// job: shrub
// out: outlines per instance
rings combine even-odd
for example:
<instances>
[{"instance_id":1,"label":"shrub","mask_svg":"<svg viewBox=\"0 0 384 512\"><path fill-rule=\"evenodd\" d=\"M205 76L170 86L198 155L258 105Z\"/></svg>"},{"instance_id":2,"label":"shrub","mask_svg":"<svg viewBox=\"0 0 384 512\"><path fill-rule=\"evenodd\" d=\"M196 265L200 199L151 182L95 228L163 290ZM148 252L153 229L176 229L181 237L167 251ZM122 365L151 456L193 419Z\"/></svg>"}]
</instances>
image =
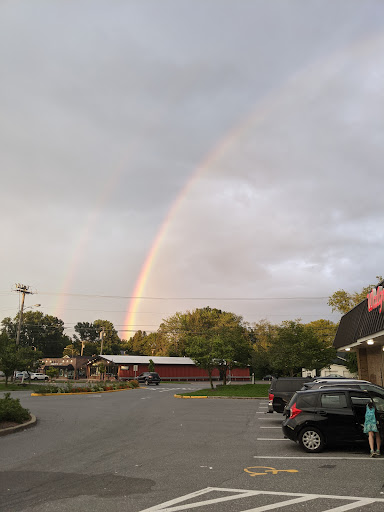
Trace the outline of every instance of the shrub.
<instances>
[{"instance_id":1,"label":"shrub","mask_svg":"<svg viewBox=\"0 0 384 512\"><path fill-rule=\"evenodd\" d=\"M4 398L0 399L0 421L9 421L18 423L22 423L30 418L30 414L28 410L22 407L19 399L15 399L11 398L10 393L5 393Z\"/></svg>"},{"instance_id":2,"label":"shrub","mask_svg":"<svg viewBox=\"0 0 384 512\"><path fill-rule=\"evenodd\" d=\"M134 379L135 380L131 380L130 383L131 387L135 388L139 387L139 383L138 381Z\"/></svg>"}]
</instances>

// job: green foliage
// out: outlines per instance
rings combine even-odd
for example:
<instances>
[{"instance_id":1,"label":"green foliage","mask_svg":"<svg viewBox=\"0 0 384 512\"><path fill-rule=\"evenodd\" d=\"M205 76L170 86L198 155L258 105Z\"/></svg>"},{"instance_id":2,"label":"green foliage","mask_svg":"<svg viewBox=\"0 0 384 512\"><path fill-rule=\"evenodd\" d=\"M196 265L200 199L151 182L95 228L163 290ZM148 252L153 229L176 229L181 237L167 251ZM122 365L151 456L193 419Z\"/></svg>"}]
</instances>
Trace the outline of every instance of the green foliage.
<instances>
[{"instance_id":1,"label":"green foliage","mask_svg":"<svg viewBox=\"0 0 384 512\"><path fill-rule=\"evenodd\" d=\"M350 293L342 289L337 291L330 297L329 296L328 305L332 307L332 311L337 311L342 314L346 313L366 298L371 289L377 286L377 284L372 284L366 287L365 287L359 292L354 292ZM377 281L380 282L383 280L383 276L376 276Z\"/></svg>"},{"instance_id":2,"label":"green foliage","mask_svg":"<svg viewBox=\"0 0 384 512\"><path fill-rule=\"evenodd\" d=\"M75 325L74 329L77 334L73 336L75 341L85 341L93 343L97 342L99 339L99 333L94 324L87 322L79 322Z\"/></svg>"},{"instance_id":3,"label":"green foliage","mask_svg":"<svg viewBox=\"0 0 384 512\"><path fill-rule=\"evenodd\" d=\"M170 342L169 355L189 356L194 361L196 365L207 370L210 379L211 387L213 387L212 378L212 372L215 367L219 369L223 377L224 385L226 381L227 370L237 366L242 366L250 362L251 347L248 332L242 322L242 318L232 313L206 307L189 311L185 314L177 313L162 324L161 329Z\"/></svg>"},{"instance_id":4,"label":"green foliage","mask_svg":"<svg viewBox=\"0 0 384 512\"><path fill-rule=\"evenodd\" d=\"M15 342L9 339L7 335L4 333L0 335L0 371L4 371L7 386L8 380L19 367L19 360Z\"/></svg>"},{"instance_id":5,"label":"green foliage","mask_svg":"<svg viewBox=\"0 0 384 512\"><path fill-rule=\"evenodd\" d=\"M99 338L102 330L104 334L103 341L103 354L119 354L121 349L121 341L115 328L114 327L113 323L107 320L99 320L94 321L94 325L99 333ZM99 340L97 345L101 347L101 340Z\"/></svg>"},{"instance_id":6,"label":"green foliage","mask_svg":"<svg viewBox=\"0 0 384 512\"><path fill-rule=\"evenodd\" d=\"M24 313L23 318L20 335L20 347L30 347L34 348L42 353L44 357L61 357L64 347L70 342L70 338L64 335L64 322L56 317L44 314L39 311L28 311ZM16 335L19 318L19 313L12 321L10 317L3 319L2 324L2 331L8 335L10 339L16 339Z\"/></svg>"},{"instance_id":7,"label":"green foliage","mask_svg":"<svg viewBox=\"0 0 384 512\"><path fill-rule=\"evenodd\" d=\"M7 421L19 423L22 423L26 421L30 418L30 414L28 410L22 407L19 399L12 399L9 392L4 394L4 398L0 399L0 421Z\"/></svg>"},{"instance_id":8,"label":"green foliage","mask_svg":"<svg viewBox=\"0 0 384 512\"><path fill-rule=\"evenodd\" d=\"M79 342L73 341L72 343L68 345L64 348L62 356L66 356L73 357L79 356L81 353L81 342Z\"/></svg>"},{"instance_id":9,"label":"green foliage","mask_svg":"<svg viewBox=\"0 0 384 512\"><path fill-rule=\"evenodd\" d=\"M255 375L255 379L260 379L264 376L268 374L273 374L273 370L270 361L268 350L262 346L256 346L252 354L251 364L252 370Z\"/></svg>"},{"instance_id":10,"label":"green foliage","mask_svg":"<svg viewBox=\"0 0 384 512\"><path fill-rule=\"evenodd\" d=\"M286 376L293 376L297 374L301 374L301 369L305 368L309 370L319 370L330 365L336 354L336 350L332 347L327 347L316 334L313 327L302 324L298 321L285 321L276 329L276 335L271 338L269 351L270 363L273 369L280 374Z\"/></svg>"},{"instance_id":11,"label":"green foliage","mask_svg":"<svg viewBox=\"0 0 384 512\"><path fill-rule=\"evenodd\" d=\"M103 382L101 381L97 381L87 384L83 386L77 386L72 383L68 382L61 386L51 385L43 385L39 386L38 393L46 394L67 393L87 393L105 391L109 391L113 390L135 388L139 387L139 384L137 380L133 380L129 381L120 382L112 381L114 382L108 381Z\"/></svg>"},{"instance_id":12,"label":"green foliage","mask_svg":"<svg viewBox=\"0 0 384 512\"><path fill-rule=\"evenodd\" d=\"M16 346L14 341L9 339L7 335L4 333L0 335L0 370L4 372L6 380L6 386L8 383L8 379L13 376L13 373L17 370L32 372L36 370L40 366L41 352L36 351L30 347Z\"/></svg>"},{"instance_id":13,"label":"green foliage","mask_svg":"<svg viewBox=\"0 0 384 512\"><path fill-rule=\"evenodd\" d=\"M59 375L59 371L58 368L52 367L47 367L45 371L46 375L52 379L57 377Z\"/></svg>"},{"instance_id":14,"label":"green foliage","mask_svg":"<svg viewBox=\"0 0 384 512\"><path fill-rule=\"evenodd\" d=\"M350 353L346 353L346 361L347 359L346 366L347 368L351 373L356 374L358 373L358 369L357 354L354 352L348 352Z\"/></svg>"},{"instance_id":15,"label":"green foliage","mask_svg":"<svg viewBox=\"0 0 384 512\"><path fill-rule=\"evenodd\" d=\"M155 365L152 359L149 360L148 371L150 372L154 372L155 370Z\"/></svg>"}]
</instances>

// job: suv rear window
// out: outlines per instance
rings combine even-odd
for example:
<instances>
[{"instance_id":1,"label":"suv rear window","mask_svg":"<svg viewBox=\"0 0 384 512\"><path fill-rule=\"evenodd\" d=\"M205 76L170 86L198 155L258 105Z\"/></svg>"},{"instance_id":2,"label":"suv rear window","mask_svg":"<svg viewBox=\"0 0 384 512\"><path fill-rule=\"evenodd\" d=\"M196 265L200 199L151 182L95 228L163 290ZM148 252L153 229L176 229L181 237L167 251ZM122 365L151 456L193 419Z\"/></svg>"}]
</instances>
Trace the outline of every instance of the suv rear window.
<instances>
[{"instance_id":1,"label":"suv rear window","mask_svg":"<svg viewBox=\"0 0 384 512\"><path fill-rule=\"evenodd\" d=\"M301 409L302 408L313 408L317 406L318 393L301 393L303 394L299 394L295 397L297 398L296 404L297 408Z\"/></svg>"},{"instance_id":2,"label":"suv rear window","mask_svg":"<svg viewBox=\"0 0 384 512\"><path fill-rule=\"evenodd\" d=\"M277 379L271 382L271 389L277 391L292 392L296 391L301 388L304 383L307 379L294 378L290 379Z\"/></svg>"}]
</instances>

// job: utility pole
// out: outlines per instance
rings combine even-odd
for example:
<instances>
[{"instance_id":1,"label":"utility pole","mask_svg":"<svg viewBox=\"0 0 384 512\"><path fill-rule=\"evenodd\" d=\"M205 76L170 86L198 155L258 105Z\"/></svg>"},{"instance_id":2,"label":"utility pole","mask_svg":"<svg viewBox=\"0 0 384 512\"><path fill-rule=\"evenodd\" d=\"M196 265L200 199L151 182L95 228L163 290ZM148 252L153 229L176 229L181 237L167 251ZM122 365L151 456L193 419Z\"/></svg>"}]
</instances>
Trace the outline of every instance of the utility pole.
<instances>
[{"instance_id":1,"label":"utility pole","mask_svg":"<svg viewBox=\"0 0 384 512\"><path fill-rule=\"evenodd\" d=\"M22 296L21 301L19 313L19 319L17 333L16 341L16 345L19 345L22 322L23 313L25 297L26 294L33 294L33 292L31 291L29 286L23 285L19 283L15 285L16 287L15 291L19 292Z\"/></svg>"},{"instance_id":2,"label":"utility pole","mask_svg":"<svg viewBox=\"0 0 384 512\"><path fill-rule=\"evenodd\" d=\"M105 329L103 325L101 332L100 333L101 346L100 351L100 355L104 354L103 353L103 342L105 334Z\"/></svg>"}]
</instances>

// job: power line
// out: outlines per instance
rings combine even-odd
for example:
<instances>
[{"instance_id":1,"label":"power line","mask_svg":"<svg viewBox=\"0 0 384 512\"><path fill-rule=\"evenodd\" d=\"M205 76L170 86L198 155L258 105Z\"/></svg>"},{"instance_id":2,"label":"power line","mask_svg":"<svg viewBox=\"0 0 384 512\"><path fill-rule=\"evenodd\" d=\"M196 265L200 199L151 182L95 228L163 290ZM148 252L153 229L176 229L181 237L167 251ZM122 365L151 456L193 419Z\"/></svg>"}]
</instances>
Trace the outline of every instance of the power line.
<instances>
[{"instance_id":1,"label":"power line","mask_svg":"<svg viewBox=\"0 0 384 512\"><path fill-rule=\"evenodd\" d=\"M54 295L90 298L124 299L156 300L164 301L169 300L214 300L221 301L219 300L232 301L253 301L276 300L320 300L329 299L329 296L310 296L288 297L166 297L144 296L134 296L112 295L88 294L60 293L48 292L38 292L42 295L56 296Z\"/></svg>"}]
</instances>

